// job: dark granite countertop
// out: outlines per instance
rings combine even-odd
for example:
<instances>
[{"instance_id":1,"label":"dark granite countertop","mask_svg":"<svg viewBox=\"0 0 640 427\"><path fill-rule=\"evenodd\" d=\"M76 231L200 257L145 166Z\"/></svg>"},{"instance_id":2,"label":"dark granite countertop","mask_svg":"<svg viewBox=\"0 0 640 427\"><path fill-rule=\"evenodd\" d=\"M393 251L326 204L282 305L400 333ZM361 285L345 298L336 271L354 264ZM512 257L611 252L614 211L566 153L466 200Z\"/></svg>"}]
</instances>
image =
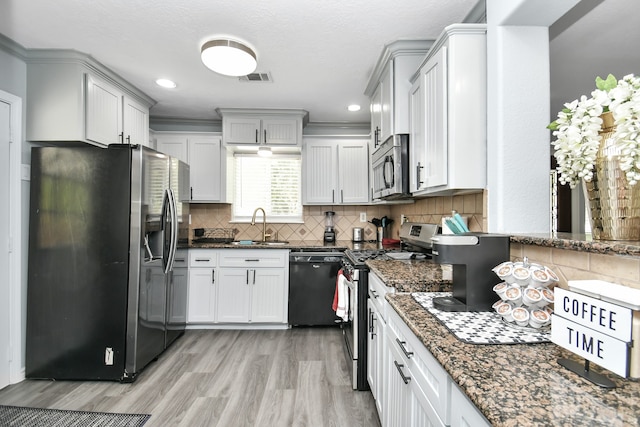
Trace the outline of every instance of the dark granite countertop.
<instances>
[{"instance_id":1,"label":"dark granite countertop","mask_svg":"<svg viewBox=\"0 0 640 427\"><path fill-rule=\"evenodd\" d=\"M617 241L595 240L589 235L565 233L549 233L545 234L532 234L512 235L509 240L513 243L518 243L526 245L531 245L594 253L616 255L640 256L640 241Z\"/></svg>"},{"instance_id":2,"label":"dark granite countertop","mask_svg":"<svg viewBox=\"0 0 640 427\"><path fill-rule=\"evenodd\" d=\"M397 292L445 292L451 290L451 267L447 265L441 265L428 260L368 260L366 264L374 274L376 274L387 286L395 288Z\"/></svg>"},{"instance_id":3,"label":"dark granite countertop","mask_svg":"<svg viewBox=\"0 0 640 427\"><path fill-rule=\"evenodd\" d=\"M289 241L281 245L268 245L262 244L248 245L244 245L228 243L201 243L192 240L189 245L189 248L198 249L281 249L315 251L344 251L348 249L377 249L377 242L355 243L348 240L344 240L331 243L324 242L321 240L307 240Z\"/></svg>"},{"instance_id":4,"label":"dark granite countertop","mask_svg":"<svg viewBox=\"0 0 640 427\"><path fill-rule=\"evenodd\" d=\"M602 389L556 363L557 358L580 359L554 344L480 345L467 344L458 340L434 317L414 300L410 293L386 295L390 304L484 415L495 426L636 426L640 424L640 382L636 380L627 380L591 364L592 371L602 373L616 383L616 389Z\"/></svg>"}]
</instances>

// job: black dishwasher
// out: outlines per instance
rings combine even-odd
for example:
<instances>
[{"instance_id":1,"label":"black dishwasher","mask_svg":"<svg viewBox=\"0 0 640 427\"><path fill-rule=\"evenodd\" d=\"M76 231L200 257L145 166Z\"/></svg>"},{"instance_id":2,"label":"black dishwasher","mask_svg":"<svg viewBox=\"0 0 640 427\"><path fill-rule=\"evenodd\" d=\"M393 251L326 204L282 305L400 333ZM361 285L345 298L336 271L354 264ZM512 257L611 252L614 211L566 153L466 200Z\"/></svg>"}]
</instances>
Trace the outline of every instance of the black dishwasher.
<instances>
[{"instance_id":1,"label":"black dishwasher","mask_svg":"<svg viewBox=\"0 0 640 427\"><path fill-rule=\"evenodd\" d=\"M291 326L319 326L338 325L338 318L332 308L338 270L340 269L343 256L342 252L292 252L290 256L288 321Z\"/></svg>"}]
</instances>

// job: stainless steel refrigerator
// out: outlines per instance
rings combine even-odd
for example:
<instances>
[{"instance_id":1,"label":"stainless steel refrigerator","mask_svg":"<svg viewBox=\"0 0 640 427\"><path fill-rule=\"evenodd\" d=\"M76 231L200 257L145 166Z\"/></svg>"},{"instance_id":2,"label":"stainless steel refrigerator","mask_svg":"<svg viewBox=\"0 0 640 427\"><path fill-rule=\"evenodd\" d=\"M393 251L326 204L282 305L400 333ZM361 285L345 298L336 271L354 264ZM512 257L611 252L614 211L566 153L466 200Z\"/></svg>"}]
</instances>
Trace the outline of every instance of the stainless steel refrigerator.
<instances>
[{"instance_id":1,"label":"stainless steel refrigerator","mask_svg":"<svg viewBox=\"0 0 640 427\"><path fill-rule=\"evenodd\" d=\"M186 324L187 279L185 254L188 241L189 197L189 166L175 159L142 146L112 145L105 149L93 147L45 147L32 149L26 339L26 377L33 378L133 381L139 372L183 332Z\"/></svg>"}]
</instances>

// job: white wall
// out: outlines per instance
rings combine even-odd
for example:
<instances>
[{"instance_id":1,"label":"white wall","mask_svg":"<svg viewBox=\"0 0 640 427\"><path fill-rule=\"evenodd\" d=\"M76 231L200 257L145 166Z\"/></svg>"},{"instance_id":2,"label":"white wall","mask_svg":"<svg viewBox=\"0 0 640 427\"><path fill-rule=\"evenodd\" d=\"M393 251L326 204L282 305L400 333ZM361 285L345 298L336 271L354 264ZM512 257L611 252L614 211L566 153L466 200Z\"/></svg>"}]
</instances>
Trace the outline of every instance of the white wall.
<instances>
[{"instance_id":1,"label":"white wall","mask_svg":"<svg viewBox=\"0 0 640 427\"><path fill-rule=\"evenodd\" d=\"M488 200L487 207L488 231L499 233L546 233L550 231L550 195L549 188L550 152L548 124L550 107L549 44L548 27L580 0L569 0L558 2L554 0L487 0L488 104Z\"/></svg>"},{"instance_id":2,"label":"white wall","mask_svg":"<svg viewBox=\"0 0 640 427\"><path fill-rule=\"evenodd\" d=\"M12 195L11 205L15 216L17 215L17 225L20 229L19 238L14 239L14 250L18 253L19 267L18 274L12 275L14 282L10 283L12 294L12 304L14 303L19 306L12 314L12 318L10 319L12 360L17 363L12 363L10 378L12 383L18 382L24 378L24 350L26 323L27 256L28 246L24 243L28 242L28 213L29 181L20 181L20 189ZM0 44L0 89L22 100L22 118L26 116L25 112L26 106L26 63L16 55L3 50ZM25 123L23 118L19 140L16 142L18 151L21 155L22 161L16 156L12 158L12 172L19 172L22 163L29 158L27 147L22 138L25 133Z\"/></svg>"}]
</instances>

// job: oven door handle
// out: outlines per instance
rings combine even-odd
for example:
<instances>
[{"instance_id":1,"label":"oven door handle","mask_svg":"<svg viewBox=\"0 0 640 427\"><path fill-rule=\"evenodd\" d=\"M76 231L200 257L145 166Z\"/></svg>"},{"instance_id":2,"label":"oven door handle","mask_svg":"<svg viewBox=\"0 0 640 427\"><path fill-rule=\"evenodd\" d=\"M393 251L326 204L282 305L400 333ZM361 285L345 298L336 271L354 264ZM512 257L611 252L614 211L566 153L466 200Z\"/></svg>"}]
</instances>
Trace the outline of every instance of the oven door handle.
<instances>
[{"instance_id":1,"label":"oven door handle","mask_svg":"<svg viewBox=\"0 0 640 427\"><path fill-rule=\"evenodd\" d=\"M395 185L395 179L394 160L393 156L386 156L384 160L383 167L383 179L386 189L391 188ZM387 170L389 172L390 180L387 176Z\"/></svg>"}]
</instances>

